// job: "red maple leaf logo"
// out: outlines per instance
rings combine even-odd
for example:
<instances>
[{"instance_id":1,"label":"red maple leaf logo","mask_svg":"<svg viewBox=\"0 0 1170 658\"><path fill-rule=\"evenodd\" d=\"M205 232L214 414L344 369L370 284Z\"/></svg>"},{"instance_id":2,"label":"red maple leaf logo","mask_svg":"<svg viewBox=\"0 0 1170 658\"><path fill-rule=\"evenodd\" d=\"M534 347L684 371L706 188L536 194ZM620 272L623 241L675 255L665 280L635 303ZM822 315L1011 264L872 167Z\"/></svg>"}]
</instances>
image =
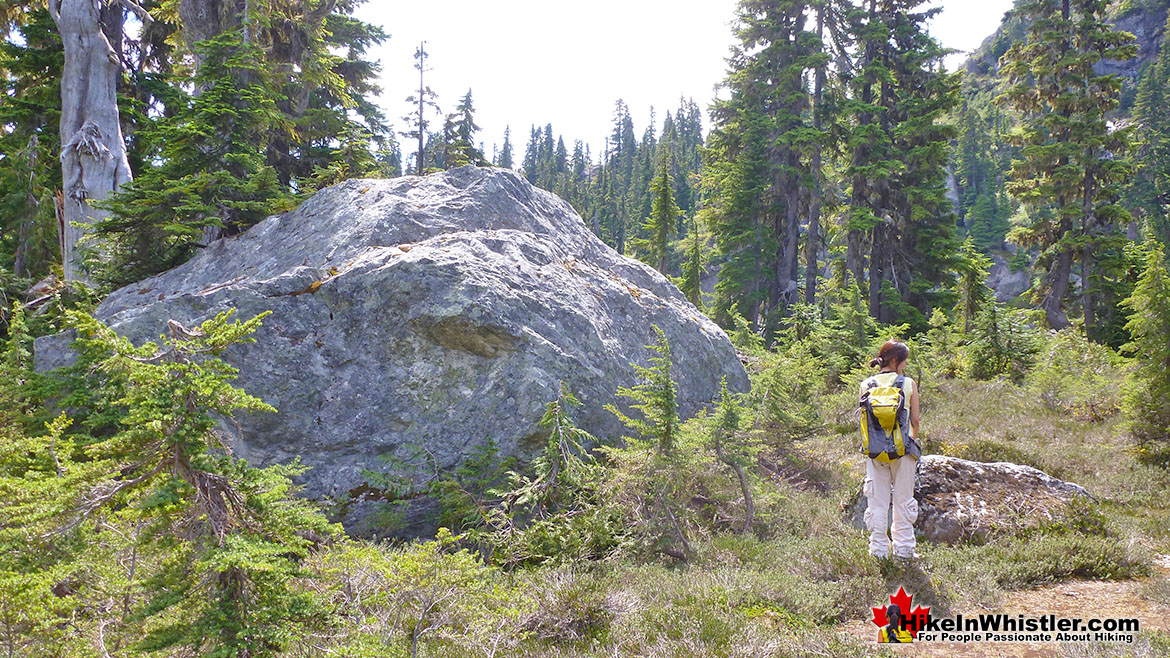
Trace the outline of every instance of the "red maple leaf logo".
<instances>
[{"instance_id":1,"label":"red maple leaf logo","mask_svg":"<svg viewBox=\"0 0 1170 658\"><path fill-rule=\"evenodd\" d=\"M897 593L889 597L890 603L898 606L901 612L905 627L912 637L917 637L917 632L928 622L930 606L918 606L911 610L913 596L906 593L901 585ZM873 614L873 623L879 627L886 627L889 622L886 615L886 606L871 607Z\"/></svg>"}]
</instances>

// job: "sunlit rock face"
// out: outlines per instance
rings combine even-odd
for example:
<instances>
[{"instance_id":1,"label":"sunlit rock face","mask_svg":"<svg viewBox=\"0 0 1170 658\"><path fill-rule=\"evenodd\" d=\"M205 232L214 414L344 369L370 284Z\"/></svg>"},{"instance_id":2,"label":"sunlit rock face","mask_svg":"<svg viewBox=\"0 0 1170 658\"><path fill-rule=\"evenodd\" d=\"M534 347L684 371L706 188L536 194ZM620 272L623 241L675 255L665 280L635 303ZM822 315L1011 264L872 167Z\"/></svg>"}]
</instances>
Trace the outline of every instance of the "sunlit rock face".
<instances>
[{"instance_id":1,"label":"sunlit rock face","mask_svg":"<svg viewBox=\"0 0 1170 658\"><path fill-rule=\"evenodd\" d=\"M242 319L271 310L254 343L233 347L226 359L240 369L239 385L279 409L277 414L250 414L223 425L235 453L258 466L300 458L313 469L304 477L307 495L341 501L342 517L351 531L378 534L363 470L380 468L386 456L412 464L419 482L436 468L453 467L490 439L507 455L530 459L546 442L537 421L564 381L583 403L578 423L600 437L617 437L622 429L604 404L615 402L615 389L636 383L632 361L646 366L656 324L670 339L681 414L691 416L716 396L724 376L733 390L746 391L749 379L725 333L686 300L673 284L650 267L619 254L597 239L568 204L509 170L467 167L424 177L348 181L321 191L294 211L265 220L242 235L215 242L183 266L114 292L97 310L97 317L137 342L157 338L171 318L189 326L234 307ZM50 368L68 359L68 338L58 335L37 342L38 368ZM410 510L406 526L425 531L430 521L425 505Z\"/></svg>"}]
</instances>

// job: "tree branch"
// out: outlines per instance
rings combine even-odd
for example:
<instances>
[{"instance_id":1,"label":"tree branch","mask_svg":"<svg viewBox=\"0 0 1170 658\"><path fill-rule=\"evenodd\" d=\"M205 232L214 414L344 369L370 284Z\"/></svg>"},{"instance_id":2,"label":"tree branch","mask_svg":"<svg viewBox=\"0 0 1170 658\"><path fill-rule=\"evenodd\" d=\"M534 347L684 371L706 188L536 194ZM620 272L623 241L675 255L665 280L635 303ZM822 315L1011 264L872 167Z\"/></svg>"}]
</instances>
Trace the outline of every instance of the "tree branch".
<instances>
[{"instance_id":1,"label":"tree branch","mask_svg":"<svg viewBox=\"0 0 1170 658\"><path fill-rule=\"evenodd\" d=\"M144 27L148 27L154 23L154 20L147 10L132 0L118 0L121 5L135 14L142 22Z\"/></svg>"}]
</instances>

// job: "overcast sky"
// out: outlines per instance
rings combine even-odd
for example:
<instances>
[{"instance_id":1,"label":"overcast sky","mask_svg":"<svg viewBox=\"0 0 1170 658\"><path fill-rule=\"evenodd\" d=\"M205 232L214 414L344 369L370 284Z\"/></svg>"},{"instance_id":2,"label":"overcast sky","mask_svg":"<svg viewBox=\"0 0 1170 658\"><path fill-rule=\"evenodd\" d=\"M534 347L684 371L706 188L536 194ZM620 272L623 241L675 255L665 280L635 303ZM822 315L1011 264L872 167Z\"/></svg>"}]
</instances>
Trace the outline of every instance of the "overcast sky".
<instances>
[{"instance_id":1,"label":"overcast sky","mask_svg":"<svg viewBox=\"0 0 1170 658\"><path fill-rule=\"evenodd\" d=\"M666 111L676 109L680 96L695 99L704 111L725 71L725 59L733 39L730 28L736 0L591 0L584 2L537 0L433 0L418 2L368 1L358 12L362 19L383 26L391 38L372 55L382 63L382 107L397 130L405 129L406 99L419 84L412 57L419 42L425 40L430 54L428 80L444 113L451 111L470 87L473 93L481 139L490 158L494 144L502 144L504 129L510 124L517 160L521 159L531 124L552 124L554 133L563 135L571 150L575 138L590 143L595 157L608 132L615 102L620 97L629 105L639 137L644 130L654 106L659 127ZM972 51L995 29L1013 0L934 0L943 10L932 22L931 29L945 47ZM955 54L948 63L953 70L964 57ZM403 144L404 155L414 151L409 144Z\"/></svg>"}]
</instances>

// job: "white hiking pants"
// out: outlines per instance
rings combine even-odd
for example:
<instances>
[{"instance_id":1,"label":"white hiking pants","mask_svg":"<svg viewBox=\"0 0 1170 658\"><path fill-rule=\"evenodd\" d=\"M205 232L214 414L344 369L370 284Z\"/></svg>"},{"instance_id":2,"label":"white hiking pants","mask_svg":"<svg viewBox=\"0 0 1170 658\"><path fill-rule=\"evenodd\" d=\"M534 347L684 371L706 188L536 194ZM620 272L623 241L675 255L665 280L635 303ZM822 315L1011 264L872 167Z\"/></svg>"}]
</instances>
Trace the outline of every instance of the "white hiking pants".
<instances>
[{"instance_id":1,"label":"white hiking pants","mask_svg":"<svg viewBox=\"0 0 1170 658\"><path fill-rule=\"evenodd\" d=\"M886 557L890 554L891 534L894 556L909 557L914 556L915 540L913 525L918 515L917 501L913 497L917 464L917 459L911 456L905 456L886 463L867 458L866 475L863 491L867 499L867 508L864 516L866 525L870 532L869 553L877 557ZM888 514L891 507L891 492L892 496L892 524L889 523ZM889 524L890 535L886 533Z\"/></svg>"}]
</instances>

